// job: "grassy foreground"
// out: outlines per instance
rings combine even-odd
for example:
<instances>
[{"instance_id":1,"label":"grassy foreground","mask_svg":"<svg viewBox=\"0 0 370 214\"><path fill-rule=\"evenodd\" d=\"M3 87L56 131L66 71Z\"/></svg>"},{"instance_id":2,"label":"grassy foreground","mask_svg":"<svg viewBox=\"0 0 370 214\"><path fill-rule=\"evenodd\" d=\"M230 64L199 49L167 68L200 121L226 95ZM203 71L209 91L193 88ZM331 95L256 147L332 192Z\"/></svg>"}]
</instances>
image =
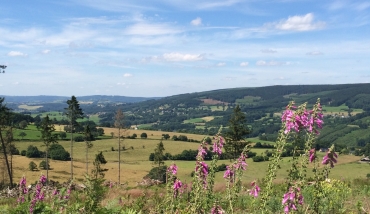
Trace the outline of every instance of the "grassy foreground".
<instances>
[{"instance_id":1,"label":"grassy foreground","mask_svg":"<svg viewBox=\"0 0 370 214\"><path fill-rule=\"evenodd\" d=\"M129 186L134 187L150 170L154 165L149 159L149 155L153 152L161 137L164 132L152 131L145 131L148 135L148 139L125 139L120 143L125 146L126 150L121 151L121 182L126 182ZM108 170L105 173L105 179L113 181L117 181L118 177L118 138L113 138L94 141L93 146L89 151L89 171L93 168L92 162L97 152L102 151L108 163L102 167ZM366 174L369 173L369 164L358 163L359 157L351 155L340 155L338 159L338 165L330 171L333 178L351 180L357 178L366 178ZM14 176L14 180L18 181L24 174L30 182L36 181L42 173L46 175L46 171L28 171L28 163L33 160L37 165L44 159L38 158L29 158L22 156L13 156ZM85 142L78 142L74 144L74 167L75 179L81 182L86 172L85 155ZM70 162L50 160L50 165L52 169L49 172L50 179L63 182L70 178ZM248 182L262 178L266 173L268 162L253 162L251 158L246 160L248 165L246 173L243 176L243 181ZM195 143L167 140L163 140L165 151L173 155L178 154L185 150L191 149L196 150L200 143ZM191 181L191 173L194 169L194 161L176 161L175 163L179 166L178 177L184 181ZM29 145L37 146L41 151L45 150L41 141L19 141L14 143L19 151L26 150ZM290 157L285 157L281 163L281 168L278 173L276 182L282 181L287 175L287 170L290 166ZM70 151L70 141L59 141L59 144L63 146L67 151ZM223 171L216 173L216 182L223 182ZM200 140L205 136L200 135L184 134L193 139ZM129 130L127 135L131 135L135 133L139 136L144 131L140 130ZM251 149L259 155L267 150L266 149ZM105 128L105 133L115 132L116 129ZM230 160L220 160L219 164L225 163L226 165L230 164ZM166 165L170 165L173 161L166 161ZM318 153L320 159L325 153ZM169 133L171 136L180 133ZM307 170L309 175L311 170Z\"/></svg>"}]
</instances>

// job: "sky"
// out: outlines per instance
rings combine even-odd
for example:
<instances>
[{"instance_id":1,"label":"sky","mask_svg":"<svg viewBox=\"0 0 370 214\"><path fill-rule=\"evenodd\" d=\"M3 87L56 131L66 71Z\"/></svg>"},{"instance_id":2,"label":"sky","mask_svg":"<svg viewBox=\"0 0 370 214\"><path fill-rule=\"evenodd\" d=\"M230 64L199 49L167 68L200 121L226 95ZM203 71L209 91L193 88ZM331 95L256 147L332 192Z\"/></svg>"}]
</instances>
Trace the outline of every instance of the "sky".
<instances>
[{"instance_id":1,"label":"sky","mask_svg":"<svg viewBox=\"0 0 370 214\"><path fill-rule=\"evenodd\" d=\"M0 95L38 95L80 96L89 95L115 95L149 97L157 97L235 87L257 87L274 85L370 83L370 1L366 0L238 0L113 0L106 1L86 0L37 0L29 1L13 0L2 1L0 9L0 65L6 65L5 73L0 73Z\"/></svg>"}]
</instances>

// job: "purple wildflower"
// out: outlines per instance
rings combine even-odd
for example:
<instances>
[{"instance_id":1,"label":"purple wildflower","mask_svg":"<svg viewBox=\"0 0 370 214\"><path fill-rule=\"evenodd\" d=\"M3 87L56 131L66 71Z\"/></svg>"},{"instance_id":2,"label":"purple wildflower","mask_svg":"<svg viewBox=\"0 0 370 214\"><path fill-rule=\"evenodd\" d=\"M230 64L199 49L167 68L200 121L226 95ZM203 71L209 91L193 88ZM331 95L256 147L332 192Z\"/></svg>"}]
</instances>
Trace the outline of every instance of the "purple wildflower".
<instances>
[{"instance_id":1,"label":"purple wildflower","mask_svg":"<svg viewBox=\"0 0 370 214\"><path fill-rule=\"evenodd\" d=\"M330 148L329 150L323 158L322 164L326 165L330 163L331 168L335 167L334 166L334 163L338 163L337 162L336 158L338 158L337 154L334 152L333 148Z\"/></svg>"},{"instance_id":2,"label":"purple wildflower","mask_svg":"<svg viewBox=\"0 0 370 214\"><path fill-rule=\"evenodd\" d=\"M168 167L167 171L173 173L171 174L175 175L177 174L178 166L177 168L176 164L173 164L169 167Z\"/></svg>"},{"instance_id":3,"label":"purple wildflower","mask_svg":"<svg viewBox=\"0 0 370 214\"><path fill-rule=\"evenodd\" d=\"M202 147L204 146L202 145L201 144L198 150L198 156L201 157L202 160L204 160L204 159L207 154L206 147Z\"/></svg>"},{"instance_id":4,"label":"purple wildflower","mask_svg":"<svg viewBox=\"0 0 370 214\"><path fill-rule=\"evenodd\" d=\"M211 214L225 214L225 212L220 205L214 205L211 209Z\"/></svg>"},{"instance_id":5,"label":"purple wildflower","mask_svg":"<svg viewBox=\"0 0 370 214\"><path fill-rule=\"evenodd\" d=\"M259 192L261 191L259 186L257 185L255 181L251 182L251 184L252 188L249 193L251 196L258 197Z\"/></svg>"},{"instance_id":6,"label":"purple wildflower","mask_svg":"<svg viewBox=\"0 0 370 214\"><path fill-rule=\"evenodd\" d=\"M226 166L227 170L225 172L223 177L226 179L233 181L233 180L234 174L235 176L234 170L230 169L230 166Z\"/></svg>"},{"instance_id":7,"label":"purple wildflower","mask_svg":"<svg viewBox=\"0 0 370 214\"><path fill-rule=\"evenodd\" d=\"M309 151L309 161L312 163L315 159L315 148L314 148L310 150Z\"/></svg>"},{"instance_id":8,"label":"purple wildflower","mask_svg":"<svg viewBox=\"0 0 370 214\"><path fill-rule=\"evenodd\" d=\"M297 206L296 208L297 203L301 205L303 204L303 196L300 191L300 188L298 187L290 187L289 191L286 193L284 195L282 202L283 205L285 205L284 210L285 213L289 213L290 210L297 210Z\"/></svg>"},{"instance_id":9,"label":"purple wildflower","mask_svg":"<svg viewBox=\"0 0 370 214\"><path fill-rule=\"evenodd\" d=\"M223 138L224 137L219 137L218 139L214 141L213 148L213 152L217 154L219 157L222 153L222 149L224 145L224 141L225 142Z\"/></svg>"},{"instance_id":10,"label":"purple wildflower","mask_svg":"<svg viewBox=\"0 0 370 214\"><path fill-rule=\"evenodd\" d=\"M45 184L47 179L46 178L44 175L41 175L39 181L41 184Z\"/></svg>"},{"instance_id":11,"label":"purple wildflower","mask_svg":"<svg viewBox=\"0 0 370 214\"><path fill-rule=\"evenodd\" d=\"M174 182L174 183L173 187L174 193L175 198L178 194L179 189L183 186L181 181L179 179L175 179L177 180Z\"/></svg>"}]
</instances>

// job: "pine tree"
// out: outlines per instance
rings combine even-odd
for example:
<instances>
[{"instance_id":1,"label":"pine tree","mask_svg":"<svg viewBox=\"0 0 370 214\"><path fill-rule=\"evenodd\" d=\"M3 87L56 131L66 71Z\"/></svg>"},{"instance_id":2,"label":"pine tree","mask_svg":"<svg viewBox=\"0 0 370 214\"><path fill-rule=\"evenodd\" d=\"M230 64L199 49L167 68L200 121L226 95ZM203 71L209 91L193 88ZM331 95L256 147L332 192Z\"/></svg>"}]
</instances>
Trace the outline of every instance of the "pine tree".
<instances>
[{"instance_id":1,"label":"pine tree","mask_svg":"<svg viewBox=\"0 0 370 214\"><path fill-rule=\"evenodd\" d=\"M241 109L239 105L237 105L234 109L230 119L229 121L229 125L228 130L225 137L227 141L226 145L225 146L226 153L227 153L234 159L236 159L241 153L244 148L248 143L245 140L246 134L247 136L250 132L250 131L246 123L246 118L245 114L241 111Z\"/></svg>"},{"instance_id":2,"label":"pine tree","mask_svg":"<svg viewBox=\"0 0 370 214\"><path fill-rule=\"evenodd\" d=\"M46 167L47 166L49 166L48 159L48 154L50 145L54 143L57 143L56 139L57 139L55 134L52 133L55 131L54 123L53 125L52 120L49 119L48 114L42 121L39 127L39 129L41 133L41 137L45 146L46 146L45 152L46 156L45 154ZM48 172L49 168L47 167L46 168L47 172L46 173L47 183L48 181Z\"/></svg>"},{"instance_id":3,"label":"pine tree","mask_svg":"<svg viewBox=\"0 0 370 214\"><path fill-rule=\"evenodd\" d=\"M0 134L1 146L5 161L8 173L10 185L10 188L14 187L13 186L13 179L11 166L8 159L7 148L7 146L12 139L9 134L9 130L12 134L10 124L10 117L11 113L9 107L8 109L4 103L3 105L4 99L5 98L0 98ZM7 133L4 137L3 132Z\"/></svg>"},{"instance_id":4,"label":"pine tree","mask_svg":"<svg viewBox=\"0 0 370 214\"><path fill-rule=\"evenodd\" d=\"M70 125L71 137L71 151L70 155L71 161L71 179L73 179L73 135L74 129L77 125L78 127L77 119L82 119L83 117L83 112L79 105L79 104L75 96L73 96L72 95L71 100L67 100L68 108L65 108L66 114L67 118L68 117Z\"/></svg>"},{"instance_id":5,"label":"pine tree","mask_svg":"<svg viewBox=\"0 0 370 214\"><path fill-rule=\"evenodd\" d=\"M87 125L85 127L84 134L84 138L86 146L86 174L88 174L88 149L93 147L93 144L91 142L93 139L94 138L91 132L90 127L91 126Z\"/></svg>"},{"instance_id":6,"label":"pine tree","mask_svg":"<svg viewBox=\"0 0 370 214\"><path fill-rule=\"evenodd\" d=\"M164 158L165 160L164 151L165 149L162 140L158 143L156 149L155 147L154 156L154 164L158 164L158 168L157 173L158 180L162 180L159 178L161 177L160 173L160 169L161 165L164 165Z\"/></svg>"},{"instance_id":7,"label":"pine tree","mask_svg":"<svg viewBox=\"0 0 370 214\"><path fill-rule=\"evenodd\" d=\"M120 184L120 174L121 152L121 130L123 129L124 133L126 130L124 128L124 115L121 109L118 109L115 115L115 121L114 125L117 129L118 127L118 183Z\"/></svg>"}]
</instances>

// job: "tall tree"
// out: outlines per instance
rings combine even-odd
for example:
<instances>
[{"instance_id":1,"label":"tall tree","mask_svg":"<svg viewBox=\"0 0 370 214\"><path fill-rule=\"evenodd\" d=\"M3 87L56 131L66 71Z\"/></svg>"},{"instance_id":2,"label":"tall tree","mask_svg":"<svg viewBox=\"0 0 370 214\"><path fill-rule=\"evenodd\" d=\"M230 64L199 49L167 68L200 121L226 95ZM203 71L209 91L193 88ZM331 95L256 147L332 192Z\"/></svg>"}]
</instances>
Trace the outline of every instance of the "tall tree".
<instances>
[{"instance_id":1,"label":"tall tree","mask_svg":"<svg viewBox=\"0 0 370 214\"><path fill-rule=\"evenodd\" d=\"M121 152L121 131L122 129L124 133L125 132L124 119L124 115L121 109L118 109L115 115L115 120L114 125L117 129L118 127L118 183L120 184L120 174Z\"/></svg>"},{"instance_id":2,"label":"tall tree","mask_svg":"<svg viewBox=\"0 0 370 214\"><path fill-rule=\"evenodd\" d=\"M10 126L10 117L11 113L10 109L6 107L6 105L2 102L4 102L4 98L0 98L0 138L1 142L2 150L4 157L8 173L10 185L11 189L13 186L13 179L11 169L11 167L9 163L7 151L7 145L10 139L8 139L8 135L3 136L4 131L7 133Z\"/></svg>"},{"instance_id":3,"label":"tall tree","mask_svg":"<svg viewBox=\"0 0 370 214\"><path fill-rule=\"evenodd\" d=\"M69 120L70 129L71 133L71 155L70 153L71 159L71 179L73 179L73 137L74 129L77 125L78 127L77 119L82 119L83 117L83 112L75 96L73 96L72 95L71 100L67 100L68 108L65 108L65 113L67 117Z\"/></svg>"},{"instance_id":4,"label":"tall tree","mask_svg":"<svg viewBox=\"0 0 370 214\"><path fill-rule=\"evenodd\" d=\"M165 149L162 140L158 143L156 149L155 147L154 156L154 164L157 164L158 166L157 174L158 180L162 180L159 178L161 177L160 173L160 169L163 164L164 166L164 161L165 157L164 152Z\"/></svg>"},{"instance_id":5,"label":"tall tree","mask_svg":"<svg viewBox=\"0 0 370 214\"><path fill-rule=\"evenodd\" d=\"M87 125L85 127L84 134L84 138L86 145L86 174L88 174L88 149L93 147L93 144L91 142L93 139L94 138L91 132L90 127L91 126Z\"/></svg>"},{"instance_id":6,"label":"tall tree","mask_svg":"<svg viewBox=\"0 0 370 214\"><path fill-rule=\"evenodd\" d=\"M227 141L227 142L224 148L225 148L226 152L227 153L234 159L236 159L240 155L244 148L248 143L245 140L246 134L247 136L250 132L250 131L246 123L246 118L245 114L241 111L241 109L239 105L237 105L234 109L230 119L229 122L229 126L225 137Z\"/></svg>"},{"instance_id":7,"label":"tall tree","mask_svg":"<svg viewBox=\"0 0 370 214\"><path fill-rule=\"evenodd\" d=\"M55 132L55 127L51 120L50 120L48 114L42 121L39 127L39 129L41 133L41 137L43 141L44 146L46 147L45 152L46 170L47 171L46 173L47 183L48 181L48 169L49 171L48 154L50 145L58 142L56 141L57 137L56 134L53 134L54 130Z\"/></svg>"}]
</instances>

